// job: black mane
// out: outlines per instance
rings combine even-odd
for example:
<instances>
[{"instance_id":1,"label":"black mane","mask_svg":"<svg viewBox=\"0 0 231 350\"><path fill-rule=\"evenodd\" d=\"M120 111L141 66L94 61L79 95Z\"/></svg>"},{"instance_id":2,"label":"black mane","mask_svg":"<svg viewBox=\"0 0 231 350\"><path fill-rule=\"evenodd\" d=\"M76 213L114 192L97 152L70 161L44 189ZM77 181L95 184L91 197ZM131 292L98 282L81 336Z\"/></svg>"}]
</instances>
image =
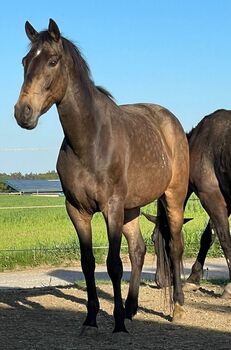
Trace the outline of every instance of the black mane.
<instances>
[{"instance_id":1,"label":"black mane","mask_svg":"<svg viewBox=\"0 0 231 350\"><path fill-rule=\"evenodd\" d=\"M91 72L89 67L86 61L83 57L80 50L79 49L72 41L67 39L63 37L61 37L63 45L64 51L67 53L69 53L72 59L77 73L82 77L82 81L86 81L85 82L87 86L90 90L95 88L100 92L106 96L111 99L113 99L113 97L109 91L108 91L104 88L100 86L96 86L91 76ZM45 42L47 42L52 45L53 41L52 37L51 36L47 30L45 30L40 32L37 39L33 44L32 49L36 50L39 46Z\"/></svg>"},{"instance_id":2,"label":"black mane","mask_svg":"<svg viewBox=\"0 0 231 350\"><path fill-rule=\"evenodd\" d=\"M108 97L112 99L114 99L114 98L110 92L108 90L101 86L96 86L97 90L99 91Z\"/></svg>"}]
</instances>

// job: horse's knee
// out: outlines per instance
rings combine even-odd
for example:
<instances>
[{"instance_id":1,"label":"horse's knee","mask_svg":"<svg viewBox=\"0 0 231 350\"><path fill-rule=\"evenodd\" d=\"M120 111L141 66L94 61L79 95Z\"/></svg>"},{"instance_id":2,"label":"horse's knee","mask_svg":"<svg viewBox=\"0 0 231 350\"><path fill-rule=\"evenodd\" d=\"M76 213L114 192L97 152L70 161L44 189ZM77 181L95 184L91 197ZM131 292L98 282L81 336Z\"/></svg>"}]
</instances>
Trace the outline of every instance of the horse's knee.
<instances>
[{"instance_id":1,"label":"horse's knee","mask_svg":"<svg viewBox=\"0 0 231 350\"><path fill-rule=\"evenodd\" d=\"M122 262L120 256L114 257L116 256L108 255L107 260L107 267L108 273L111 279L113 280L118 278L121 279L122 277L123 271L123 267Z\"/></svg>"}]
</instances>

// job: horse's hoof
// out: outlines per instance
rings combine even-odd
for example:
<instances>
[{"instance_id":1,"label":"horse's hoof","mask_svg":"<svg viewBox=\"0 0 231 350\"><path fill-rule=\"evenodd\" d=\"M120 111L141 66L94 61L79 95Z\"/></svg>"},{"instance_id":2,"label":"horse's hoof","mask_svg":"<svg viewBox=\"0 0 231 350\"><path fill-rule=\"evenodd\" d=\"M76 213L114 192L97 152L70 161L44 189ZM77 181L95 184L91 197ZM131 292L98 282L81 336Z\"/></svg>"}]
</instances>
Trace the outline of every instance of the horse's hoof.
<instances>
[{"instance_id":1,"label":"horse's hoof","mask_svg":"<svg viewBox=\"0 0 231 350\"><path fill-rule=\"evenodd\" d=\"M136 315L138 308L138 303L137 299L130 298L128 297L125 303L125 318L131 320L132 320L132 318Z\"/></svg>"},{"instance_id":2,"label":"horse's hoof","mask_svg":"<svg viewBox=\"0 0 231 350\"><path fill-rule=\"evenodd\" d=\"M124 324L123 325L117 326L116 325L113 331L114 335L116 333L128 333L128 332Z\"/></svg>"},{"instance_id":3,"label":"horse's hoof","mask_svg":"<svg viewBox=\"0 0 231 350\"><path fill-rule=\"evenodd\" d=\"M185 311L183 307L183 306L179 305L181 304L176 303L174 307L172 322L180 322L184 319L185 315Z\"/></svg>"},{"instance_id":4,"label":"horse's hoof","mask_svg":"<svg viewBox=\"0 0 231 350\"><path fill-rule=\"evenodd\" d=\"M225 287L223 293L221 297L223 299L231 299L231 283L228 283Z\"/></svg>"},{"instance_id":5,"label":"horse's hoof","mask_svg":"<svg viewBox=\"0 0 231 350\"><path fill-rule=\"evenodd\" d=\"M133 327L133 321L129 319L125 319L125 327L127 331L129 334L132 333Z\"/></svg>"},{"instance_id":6,"label":"horse's hoof","mask_svg":"<svg viewBox=\"0 0 231 350\"><path fill-rule=\"evenodd\" d=\"M88 336L93 337L97 335L98 333L98 329L97 327L87 326L82 326L79 336L81 337L84 336Z\"/></svg>"},{"instance_id":7,"label":"horse's hoof","mask_svg":"<svg viewBox=\"0 0 231 350\"><path fill-rule=\"evenodd\" d=\"M183 286L183 290L188 292L193 291L197 291L200 287L200 285L198 284L193 283L189 282L186 282Z\"/></svg>"},{"instance_id":8,"label":"horse's hoof","mask_svg":"<svg viewBox=\"0 0 231 350\"><path fill-rule=\"evenodd\" d=\"M117 334L115 333L120 334L128 334L129 333L125 327L123 329L119 329L115 328L114 327L113 334Z\"/></svg>"}]
</instances>

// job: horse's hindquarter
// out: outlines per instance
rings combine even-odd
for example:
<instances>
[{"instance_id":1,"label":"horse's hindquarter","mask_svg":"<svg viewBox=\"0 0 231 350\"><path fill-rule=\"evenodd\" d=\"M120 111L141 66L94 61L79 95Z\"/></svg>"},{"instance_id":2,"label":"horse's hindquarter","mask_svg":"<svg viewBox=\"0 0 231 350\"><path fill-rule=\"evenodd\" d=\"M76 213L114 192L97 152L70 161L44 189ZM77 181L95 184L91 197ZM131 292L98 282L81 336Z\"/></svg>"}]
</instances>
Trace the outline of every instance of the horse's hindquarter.
<instances>
[{"instance_id":1,"label":"horse's hindquarter","mask_svg":"<svg viewBox=\"0 0 231 350\"><path fill-rule=\"evenodd\" d=\"M231 115L230 111L222 110L218 110L212 114L203 118L196 128L193 129L189 137L190 159L190 181L196 192L207 192L214 191L215 188L221 188L231 200L231 192L230 188L231 178L231 129Z\"/></svg>"},{"instance_id":2,"label":"horse's hindquarter","mask_svg":"<svg viewBox=\"0 0 231 350\"><path fill-rule=\"evenodd\" d=\"M127 105L122 107L129 115L128 121L129 149L129 157L130 161L127 174L128 194L127 192L126 205L129 207L136 204L140 201L142 205L158 198L171 186L173 191L180 191L184 197L188 182L188 147L186 137L180 124L176 118L167 110L161 106L148 104L140 104L138 105Z\"/></svg>"}]
</instances>

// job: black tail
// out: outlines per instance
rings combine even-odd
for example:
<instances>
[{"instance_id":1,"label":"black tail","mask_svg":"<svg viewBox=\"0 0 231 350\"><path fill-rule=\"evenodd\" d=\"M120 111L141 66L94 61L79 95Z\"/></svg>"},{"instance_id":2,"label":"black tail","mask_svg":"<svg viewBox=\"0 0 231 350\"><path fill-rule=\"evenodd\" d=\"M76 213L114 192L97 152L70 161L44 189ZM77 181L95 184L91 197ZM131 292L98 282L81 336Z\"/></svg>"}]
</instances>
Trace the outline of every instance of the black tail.
<instances>
[{"instance_id":1,"label":"black tail","mask_svg":"<svg viewBox=\"0 0 231 350\"><path fill-rule=\"evenodd\" d=\"M172 287L172 269L170 257L170 250L169 245L171 236L167 217L165 209L161 201L158 199L157 206L157 211L158 223L154 231L153 240L154 241L155 251L157 258L156 281L157 285L166 290L167 287L169 287L170 305L173 303L171 285Z\"/></svg>"}]
</instances>

